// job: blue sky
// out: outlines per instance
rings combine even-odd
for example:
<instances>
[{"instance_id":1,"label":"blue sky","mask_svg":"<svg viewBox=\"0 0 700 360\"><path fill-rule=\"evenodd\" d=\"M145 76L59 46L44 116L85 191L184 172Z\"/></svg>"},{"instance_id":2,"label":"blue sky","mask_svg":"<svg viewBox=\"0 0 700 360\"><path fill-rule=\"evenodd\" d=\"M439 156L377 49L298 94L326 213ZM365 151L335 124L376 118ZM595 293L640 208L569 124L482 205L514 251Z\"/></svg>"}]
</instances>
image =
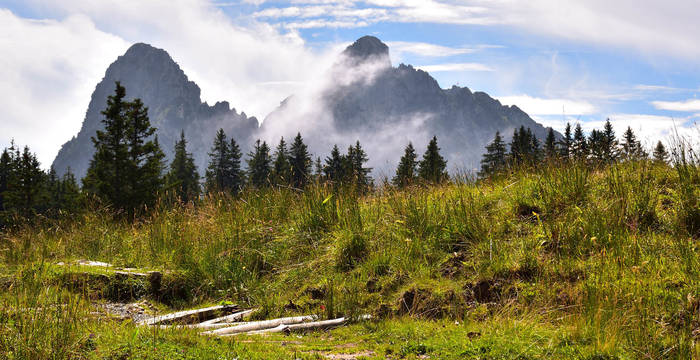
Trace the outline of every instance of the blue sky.
<instances>
[{"instance_id":1,"label":"blue sky","mask_svg":"<svg viewBox=\"0 0 700 360\"><path fill-rule=\"evenodd\" d=\"M78 132L92 91L109 64L135 42L147 42L167 50L202 90L203 101L227 100L237 109L262 118L287 96L320 76L341 49L362 35L375 35L389 45L394 66L403 63L427 70L445 88L457 85L488 93L505 103L518 105L538 121L561 131L566 121L580 121L588 131L610 118L619 134L630 125L650 147L657 140L666 140L674 127L696 140L700 135L696 122L700 117L700 43L695 39L700 30L696 17L700 12L700 3L693 0L676 0L651 5L631 0L606 1L596 0L378 0L356 1L299 0L281 1L249 0L154 0L146 2L134 0L61 0L0 0L0 76L5 79L0 86L0 106L9 109L0 122L0 145L6 146L11 138L34 149L45 166L49 165L62 143Z\"/></svg>"}]
</instances>

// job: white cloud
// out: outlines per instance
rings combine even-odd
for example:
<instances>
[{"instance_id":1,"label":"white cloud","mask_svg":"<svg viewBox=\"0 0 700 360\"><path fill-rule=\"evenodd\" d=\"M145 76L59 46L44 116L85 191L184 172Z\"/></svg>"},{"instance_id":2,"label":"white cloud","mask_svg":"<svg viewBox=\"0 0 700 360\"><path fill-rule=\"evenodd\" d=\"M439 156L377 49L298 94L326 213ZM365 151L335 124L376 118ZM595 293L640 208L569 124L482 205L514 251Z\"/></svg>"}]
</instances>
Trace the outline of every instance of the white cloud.
<instances>
[{"instance_id":1,"label":"white cloud","mask_svg":"<svg viewBox=\"0 0 700 360\"><path fill-rule=\"evenodd\" d=\"M631 114L622 113L609 115L609 118L618 138L622 136L627 127L631 128L645 147L650 148L659 140L667 142L677 134L681 136L687 136L692 134L696 125L688 118L676 118L665 116L642 114ZM599 121L589 121L582 123L584 130L589 131L593 129L602 129L605 123L604 119Z\"/></svg>"},{"instance_id":2,"label":"white cloud","mask_svg":"<svg viewBox=\"0 0 700 360\"><path fill-rule=\"evenodd\" d=\"M655 108L662 110L666 110L682 112L691 112L700 111L700 99L691 99L684 101L653 101L652 104Z\"/></svg>"},{"instance_id":3,"label":"white cloud","mask_svg":"<svg viewBox=\"0 0 700 360\"><path fill-rule=\"evenodd\" d=\"M433 72L448 72L471 71L477 71L488 72L495 71L494 69L486 65L478 63L444 63L446 64L426 65L420 66L416 66L416 68L430 73Z\"/></svg>"},{"instance_id":4,"label":"white cloud","mask_svg":"<svg viewBox=\"0 0 700 360\"><path fill-rule=\"evenodd\" d=\"M533 97L528 95L516 95L514 96L504 96L496 97L503 105L515 105L530 115L582 115L592 114L596 112L595 106L589 102L564 99L549 99Z\"/></svg>"},{"instance_id":5,"label":"white cloud","mask_svg":"<svg viewBox=\"0 0 700 360\"><path fill-rule=\"evenodd\" d=\"M609 1L605 0L491 0L348 0L339 2L313 1L292 1L293 6L280 6L264 10L260 13L272 20L300 27L301 21L285 19L294 17L293 11L299 11L300 17L307 19L319 17L313 21L316 27L325 23L332 25L334 20L343 23L362 22L369 25L378 21L511 26L547 36L592 44L639 50L646 53L680 56L690 60L700 55L700 47L695 36L700 30L697 14L700 9L700 4L695 0L676 0L669 2L626 0ZM368 15L363 17L353 10L366 10Z\"/></svg>"},{"instance_id":6,"label":"white cloud","mask_svg":"<svg viewBox=\"0 0 700 360\"><path fill-rule=\"evenodd\" d=\"M85 116L90 97L96 83L102 78L107 67L115 58L126 50L129 44L118 37L98 30L90 19L82 15L70 16L61 21L47 20L40 21L23 19L4 9L0 9L0 54L0 79L0 106L4 109L0 126L0 145L7 146L13 137L18 145L29 145L32 151L36 152L43 167L48 167L62 144L77 133Z\"/></svg>"},{"instance_id":7,"label":"white cloud","mask_svg":"<svg viewBox=\"0 0 700 360\"><path fill-rule=\"evenodd\" d=\"M392 41L386 43L391 50L393 56L400 58L404 53L416 55L424 57L446 57L473 53L477 51L477 49L465 47L450 47L427 43L421 42Z\"/></svg>"}]
</instances>

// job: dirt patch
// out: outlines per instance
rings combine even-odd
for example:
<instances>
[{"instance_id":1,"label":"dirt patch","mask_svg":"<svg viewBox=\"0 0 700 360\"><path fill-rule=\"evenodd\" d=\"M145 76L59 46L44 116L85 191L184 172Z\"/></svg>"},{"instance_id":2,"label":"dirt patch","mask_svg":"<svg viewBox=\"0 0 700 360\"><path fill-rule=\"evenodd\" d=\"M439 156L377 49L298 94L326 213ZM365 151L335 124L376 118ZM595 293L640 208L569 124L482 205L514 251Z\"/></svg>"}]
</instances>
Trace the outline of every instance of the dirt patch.
<instances>
[{"instance_id":1,"label":"dirt patch","mask_svg":"<svg viewBox=\"0 0 700 360\"><path fill-rule=\"evenodd\" d=\"M370 357L375 355L375 353L371 351L367 350L368 351L362 351L357 353L347 354L323 354L323 355L326 359L341 360L353 360L365 357Z\"/></svg>"},{"instance_id":2,"label":"dirt patch","mask_svg":"<svg viewBox=\"0 0 700 360\"><path fill-rule=\"evenodd\" d=\"M454 279L464 275L464 266L466 259L466 255L463 253L459 253L455 252L444 262L440 266L439 270L442 276L447 278Z\"/></svg>"},{"instance_id":3,"label":"dirt patch","mask_svg":"<svg viewBox=\"0 0 700 360\"><path fill-rule=\"evenodd\" d=\"M533 222L536 221L536 216L533 214L542 214L542 210L537 206L523 203L518 203L515 209L515 213L520 219Z\"/></svg>"},{"instance_id":4,"label":"dirt patch","mask_svg":"<svg viewBox=\"0 0 700 360\"><path fill-rule=\"evenodd\" d=\"M147 301L143 301L135 303L113 303L95 304L94 306L99 310L111 317L120 320L126 320L130 319L137 322L147 319L156 311L155 307Z\"/></svg>"},{"instance_id":5,"label":"dirt patch","mask_svg":"<svg viewBox=\"0 0 700 360\"><path fill-rule=\"evenodd\" d=\"M470 283L465 286L465 296L467 301L481 303L494 303L499 302L507 298L511 298L517 296L510 290L508 290L508 285L504 280L498 279L484 279L474 283Z\"/></svg>"},{"instance_id":6,"label":"dirt patch","mask_svg":"<svg viewBox=\"0 0 700 360\"><path fill-rule=\"evenodd\" d=\"M452 291L448 291L439 295L427 289L414 288L404 292L398 300L397 311L397 315L408 315L421 318L432 319L441 318L447 316L457 316L464 305L463 300Z\"/></svg>"}]
</instances>

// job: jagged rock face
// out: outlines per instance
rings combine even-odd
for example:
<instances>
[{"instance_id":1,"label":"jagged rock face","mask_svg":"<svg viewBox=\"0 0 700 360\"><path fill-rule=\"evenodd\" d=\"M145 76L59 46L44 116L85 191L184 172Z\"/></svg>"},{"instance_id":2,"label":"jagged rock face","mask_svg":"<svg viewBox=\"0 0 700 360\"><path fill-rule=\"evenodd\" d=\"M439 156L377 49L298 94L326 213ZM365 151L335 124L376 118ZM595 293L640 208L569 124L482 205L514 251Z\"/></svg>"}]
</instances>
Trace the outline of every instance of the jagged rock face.
<instances>
[{"instance_id":1,"label":"jagged rock face","mask_svg":"<svg viewBox=\"0 0 700 360\"><path fill-rule=\"evenodd\" d=\"M435 79L425 72L403 64L395 68L376 61L377 57L389 59L388 47L374 37L363 37L346 49L340 57L365 60L339 61L329 73L332 78L319 96L324 119L333 123L332 131L325 127L322 134L307 133L312 150L327 153L332 145L328 140L339 141L344 147L358 139L367 147L372 166L388 176L392 174L406 144L411 141L416 145L423 146L433 134L438 137L438 142L451 170L469 171L477 167L486 147L498 130L506 139L511 136L514 129L522 125L531 128L535 135L544 140L547 130L515 106L505 106L485 93L472 91L465 87L441 88ZM287 101L264 120L262 130L278 127L284 122L299 123L318 114L308 115L293 108L296 101ZM346 82L340 74L354 72L370 78L363 81ZM374 59L374 68L358 71L353 68L366 67L367 59ZM424 148L417 148L421 154ZM331 137L330 132L338 136Z\"/></svg>"},{"instance_id":2,"label":"jagged rock face","mask_svg":"<svg viewBox=\"0 0 700 360\"><path fill-rule=\"evenodd\" d=\"M144 44L135 44L122 56L109 66L104 77L93 92L82 127L78 135L63 145L52 165L59 174L63 174L69 166L79 179L84 176L94 152L94 147L91 138L96 131L103 128L101 111L106 107L107 97L113 94L115 89L115 81L120 81L126 89L128 99L140 98L148 108L149 116L152 126L156 127L159 140L168 160L172 159L174 143L179 139L180 131L184 129L188 143L188 151L193 153L197 166L202 174L207 160L207 154L217 130L222 127L227 133L245 146L252 142L250 138L259 126L255 117L248 118L245 113L238 113L225 102L218 102L212 106L201 102L199 87L187 77L166 51Z\"/></svg>"}]
</instances>

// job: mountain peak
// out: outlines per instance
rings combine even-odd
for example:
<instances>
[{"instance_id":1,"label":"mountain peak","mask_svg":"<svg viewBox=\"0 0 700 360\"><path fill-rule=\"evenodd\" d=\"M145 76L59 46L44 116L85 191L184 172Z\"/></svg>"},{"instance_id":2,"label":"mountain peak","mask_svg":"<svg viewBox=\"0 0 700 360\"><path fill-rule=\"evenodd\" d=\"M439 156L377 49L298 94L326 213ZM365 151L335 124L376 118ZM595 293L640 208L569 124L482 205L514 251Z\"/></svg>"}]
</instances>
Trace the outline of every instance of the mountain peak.
<instances>
[{"instance_id":1,"label":"mountain peak","mask_svg":"<svg viewBox=\"0 0 700 360\"><path fill-rule=\"evenodd\" d=\"M357 64L368 61L368 60L385 62L389 67L391 64L389 54L389 47L379 39L373 36L363 36L357 40L343 51L343 55L347 57L352 63Z\"/></svg>"}]
</instances>

